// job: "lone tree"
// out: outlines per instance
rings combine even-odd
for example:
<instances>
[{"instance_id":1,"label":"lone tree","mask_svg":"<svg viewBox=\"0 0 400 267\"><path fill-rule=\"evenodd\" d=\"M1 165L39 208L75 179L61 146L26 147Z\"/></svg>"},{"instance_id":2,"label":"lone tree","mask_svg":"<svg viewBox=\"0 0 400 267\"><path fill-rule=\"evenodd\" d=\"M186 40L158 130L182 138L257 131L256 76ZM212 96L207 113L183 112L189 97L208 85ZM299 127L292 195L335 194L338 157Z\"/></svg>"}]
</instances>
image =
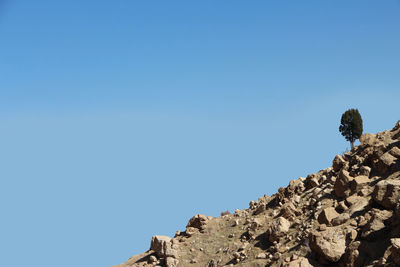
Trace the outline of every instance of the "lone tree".
<instances>
[{"instance_id":1,"label":"lone tree","mask_svg":"<svg viewBox=\"0 0 400 267\"><path fill-rule=\"evenodd\" d=\"M363 130L363 124L361 116L358 110L359 109L350 109L348 110L342 114L341 121L341 125L339 126L339 130L341 133L351 145L351 149L355 148L354 147L354 141L360 138L362 134Z\"/></svg>"}]
</instances>

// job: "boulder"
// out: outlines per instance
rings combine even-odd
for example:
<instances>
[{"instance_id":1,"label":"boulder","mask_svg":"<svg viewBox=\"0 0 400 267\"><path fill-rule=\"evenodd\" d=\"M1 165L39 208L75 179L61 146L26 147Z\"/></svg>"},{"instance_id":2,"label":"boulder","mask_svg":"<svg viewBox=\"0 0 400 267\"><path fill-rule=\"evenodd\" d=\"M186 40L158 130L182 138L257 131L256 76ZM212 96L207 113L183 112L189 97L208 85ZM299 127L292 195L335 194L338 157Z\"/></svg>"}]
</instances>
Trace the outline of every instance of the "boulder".
<instances>
[{"instance_id":1,"label":"boulder","mask_svg":"<svg viewBox=\"0 0 400 267\"><path fill-rule=\"evenodd\" d=\"M360 143L365 146L371 146L375 147L377 146L381 146L385 144L383 140L376 135L374 134L368 133L366 133L362 135L359 140L360 140Z\"/></svg>"},{"instance_id":2,"label":"boulder","mask_svg":"<svg viewBox=\"0 0 400 267\"><path fill-rule=\"evenodd\" d=\"M200 214L193 216L189 221L186 227L191 227L196 228L200 230L202 230L206 224L208 220L208 218L203 214Z\"/></svg>"},{"instance_id":3,"label":"boulder","mask_svg":"<svg viewBox=\"0 0 400 267\"><path fill-rule=\"evenodd\" d=\"M336 196L341 197L345 197L349 195L351 190L350 189L350 184L353 179L354 178L350 176L349 172L343 169L342 169L339 174L337 179L336 180L334 185L334 189Z\"/></svg>"},{"instance_id":4,"label":"boulder","mask_svg":"<svg viewBox=\"0 0 400 267\"><path fill-rule=\"evenodd\" d=\"M346 161L344 159L341 155L336 155L333 161L333 165L332 166L334 171L337 172L343 167Z\"/></svg>"},{"instance_id":5,"label":"boulder","mask_svg":"<svg viewBox=\"0 0 400 267\"><path fill-rule=\"evenodd\" d=\"M350 207L351 206L359 202L364 200L366 198L353 194L355 195L352 195L346 198L345 201L346 205Z\"/></svg>"},{"instance_id":6,"label":"boulder","mask_svg":"<svg viewBox=\"0 0 400 267\"><path fill-rule=\"evenodd\" d=\"M341 267L360 267L364 266L364 261L363 257L360 256L359 247L361 243L360 241L355 241L350 244L347 248L345 253L342 258L339 265Z\"/></svg>"},{"instance_id":7,"label":"boulder","mask_svg":"<svg viewBox=\"0 0 400 267\"><path fill-rule=\"evenodd\" d=\"M332 219L333 219L339 216L339 215L333 207L328 207L323 210L318 217L318 222L321 224L331 225L331 223Z\"/></svg>"},{"instance_id":8,"label":"boulder","mask_svg":"<svg viewBox=\"0 0 400 267\"><path fill-rule=\"evenodd\" d=\"M388 180L383 180L379 182L375 185L374 190L372 196L375 202L376 202L386 208L390 209L394 208L399 201L400 201L400 180L390 179Z\"/></svg>"},{"instance_id":9,"label":"boulder","mask_svg":"<svg viewBox=\"0 0 400 267\"><path fill-rule=\"evenodd\" d=\"M381 230L382 230L386 227L385 225L385 221L392 217L393 213L393 211L374 209L373 208L370 212L371 215L369 220L367 224L363 227L361 235L362 238L370 240L374 240L380 237L377 235L384 235Z\"/></svg>"},{"instance_id":10,"label":"boulder","mask_svg":"<svg viewBox=\"0 0 400 267\"><path fill-rule=\"evenodd\" d=\"M172 246L172 239L170 238L171 237L165 236L156 235L152 237L150 249L154 251L156 253L158 257L160 257L164 258L169 251L171 250Z\"/></svg>"},{"instance_id":11,"label":"boulder","mask_svg":"<svg viewBox=\"0 0 400 267\"><path fill-rule=\"evenodd\" d=\"M365 186L369 184L370 180L368 176L364 176L362 175L354 178L351 182L350 186L353 191L359 191Z\"/></svg>"},{"instance_id":12,"label":"boulder","mask_svg":"<svg viewBox=\"0 0 400 267\"><path fill-rule=\"evenodd\" d=\"M302 180L298 179L296 180L292 180L290 181L288 186L285 191L285 193L286 197L291 198L293 198L297 196L302 193L305 189L305 186Z\"/></svg>"},{"instance_id":13,"label":"boulder","mask_svg":"<svg viewBox=\"0 0 400 267\"><path fill-rule=\"evenodd\" d=\"M346 201L350 206L348 210L345 211L351 216L355 213L361 211L365 210L368 206L369 205L369 201L367 198L353 195L353 196L347 198Z\"/></svg>"},{"instance_id":14,"label":"boulder","mask_svg":"<svg viewBox=\"0 0 400 267\"><path fill-rule=\"evenodd\" d=\"M345 252L346 248L346 235L342 229L337 227L330 227L325 231L317 232L319 231L314 231L310 234L309 241L310 247L312 251L324 259L330 262L338 262L342 256Z\"/></svg>"},{"instance_id":15,"label":"boulder","mask_svg":"<svg viewBox=\"0 0 400 267\"><path fill-rule=\"evenodd\" d=\"M400 148L399 148L395 146L388 151L379 157L379 160L376 166L380 172L384 173L388 171L390 169L397 163L400 156Z\"/></svg>"},{"instance_id":16,"label":"boulder","mask_svg":"<svg viewBox=\"0 0 400 267\"><path fill-rule=\"evenodd\" d=\"M291 221L295 218L298 213L297 209L291 201L289 201L283 205L281 209L280 216L281 216Z\"/></svg>"},{"instance_id":17,"label":"boulder","mask_svg":"<svg viewBox=\"0 0 400 267\"><path fill-rule=\"evenodd\" d=\"M308 189L311 188L318 186L319 186L319 178L317 174L311 174L306 177L305 183Z\"/></svg>"},{"instance_id":18,"label":"boulder","mask_svg":"<svg viewBox=\"0 0 400 267\"><path fill-rule=\"evenodd\" d=\"M286 219L282 217L280 217L278 218L272 222L271 226L268 228L267 233L268 237L271 242L279 240L280 237L285 236L285 235L289 230L290 226L290 222Z\"/></svg>"},{"instance_id":19,"label":"boulder","mask_svg":"<svg viewBox=\"0 0 400 267\"><path fill-rule=\"evenodd\" d=\"M387 152L383 154L379 159L384 166L387 167L391 167L396 162L397 158L392 155L388 152Z\"/></svg>"}]
</instances>

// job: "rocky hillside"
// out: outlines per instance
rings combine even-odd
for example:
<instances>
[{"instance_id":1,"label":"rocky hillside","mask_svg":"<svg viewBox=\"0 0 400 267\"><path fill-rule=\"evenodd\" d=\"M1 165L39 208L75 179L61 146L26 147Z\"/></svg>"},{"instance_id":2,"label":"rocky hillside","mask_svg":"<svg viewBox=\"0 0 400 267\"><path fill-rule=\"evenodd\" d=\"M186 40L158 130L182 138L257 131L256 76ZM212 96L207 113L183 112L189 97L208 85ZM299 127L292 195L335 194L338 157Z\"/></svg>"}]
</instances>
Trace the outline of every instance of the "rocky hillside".
<instances>
[{"instance_id":1,"label":"rocky hillside","mask_svg":"<svg viewBox=\"0 0 400 267\"><path fill-rule=\"evenodd\" d=\"M400 266L400 120L393 129L375 134L365 134L360 138L361 144L351 151L334 158L332 167L290 182L288 186L280 188L277 193L271 196L264 196L255 201L251 201L248 209L236 210L234 214L229 214L214 218L203 215L197 215L190 219L184 232L177 232L174 238L163 236L154 236L151 241L150 249L145 253L131 257L127 262L116 266L120 267L135 266L208 266L283 266L287 267L308 266Z\"/></svg>"}]
</instances>

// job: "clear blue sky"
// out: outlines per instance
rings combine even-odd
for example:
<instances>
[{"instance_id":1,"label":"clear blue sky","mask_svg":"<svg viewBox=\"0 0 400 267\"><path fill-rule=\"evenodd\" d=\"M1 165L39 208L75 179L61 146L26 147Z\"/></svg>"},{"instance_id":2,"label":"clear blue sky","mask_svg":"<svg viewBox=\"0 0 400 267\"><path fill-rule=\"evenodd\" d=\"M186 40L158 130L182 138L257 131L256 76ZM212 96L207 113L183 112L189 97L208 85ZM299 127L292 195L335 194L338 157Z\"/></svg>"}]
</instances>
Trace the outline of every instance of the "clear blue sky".
<instances>
[{"instance_id":1,"label":"clear blue sky","mask_svg":"<svg viewBox=\"0 0 400 267\"><path fill-rule=\"evenodd\" d=\"M400 117L400 2L392 0L268 1L204 0L200 1L72 0L0 0L0 237L0 267L39 266L108 266L126 261L130 256L148 250L152 234L173 235L177 229L183 230L189 218L198 213L216 216L222 211L248 207L248 202L266 194L271 195L291 180L330 166L334 156L350 146L338 131L340 116L347 108L358 108L363 116L365 132L374 132L391 128Z\"/></svg>"}]
</instances>

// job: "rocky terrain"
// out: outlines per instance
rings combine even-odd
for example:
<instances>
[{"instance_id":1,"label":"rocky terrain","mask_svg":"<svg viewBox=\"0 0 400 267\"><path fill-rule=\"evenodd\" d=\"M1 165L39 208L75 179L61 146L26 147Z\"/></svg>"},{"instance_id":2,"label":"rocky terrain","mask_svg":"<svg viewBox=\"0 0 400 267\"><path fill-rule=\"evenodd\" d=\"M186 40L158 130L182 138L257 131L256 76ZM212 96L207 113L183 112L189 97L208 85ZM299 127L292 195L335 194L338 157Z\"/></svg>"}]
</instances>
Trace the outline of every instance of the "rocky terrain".
<instances>
[{"instance_id":1,"label":"rocky terrain","mask_svg":"<svg viewBox=\"0 0 400 267\"><path fill-rule=\"evenodd\" d=\"M280 188L277 193L271 196L264 196L255 201L251 201L248 209L240 210L215 218L197 215L190 219L184 232L177 232L174 238L163 236L153 236L149 251L132 257L126 262L115 267L139 266L204 266L208 267L223 266L276 266L291 267L326 266L400 266L400 120L393 129L375 134L364 134L360 139L361 144L345 154L336 156L331 167L290 182L288 186Z\"/></svg>"}]
</instances>

